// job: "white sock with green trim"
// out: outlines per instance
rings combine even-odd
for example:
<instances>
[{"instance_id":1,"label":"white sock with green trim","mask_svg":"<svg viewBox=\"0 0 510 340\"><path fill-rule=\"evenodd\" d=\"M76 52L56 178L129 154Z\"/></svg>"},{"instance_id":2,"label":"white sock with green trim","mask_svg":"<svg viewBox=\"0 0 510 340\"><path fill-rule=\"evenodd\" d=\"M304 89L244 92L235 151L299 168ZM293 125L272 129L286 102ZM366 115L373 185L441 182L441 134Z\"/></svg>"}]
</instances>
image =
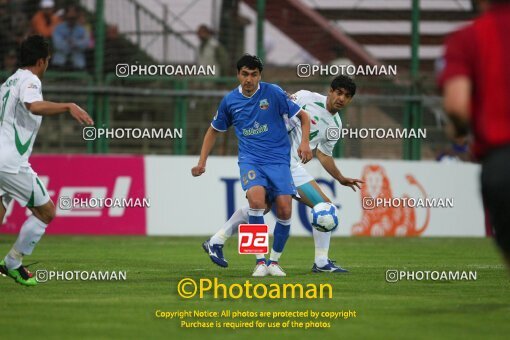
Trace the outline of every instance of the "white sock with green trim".
<instances>
[{"instance_id":1,"label":"white sock with green trim","mask_svg":"<svg viewBox=\"0 0 510 340\"><path fill-rule=\"evenodd\" d=\"M39 241L45 232L47 225L33 215L30 215L22 226L17 239L12 248L23 256L26 255L31 255L35 246ZM15 256L10 252L5 258L6 262L6 266L10 269L18 268L21 264L21 260Z\"/></svg>"},{"instance_id":2,"label":"white sock with green trim","mask_svg":"<svg viewBox=\"0 0 510 340\"><path fill-rule=\"evenodd\" d=\"M9 252L4 259L5 263L5 265L9 270L18 268L21 266L23 258L23 254L19 252L13 247Z\"/></svg>"},{"instance_id":3,"label":"white sock with green trim","mask_svg":"<svg viewBox=\"0 0 510 340\"><path fill-rule=\"evenodd\" d=\"M318 267L322 267L326 265L328 260L328 255L330 243L331 236L331 232L321 232L313 228L313 234L315 246L315 263Z\"/></svg>"},{"instance_id":4,"label":"white sock with green trim","mask_svg":"<svg viewBox=\"0 0 510 340\"><path fill-rule=\"evenodd\" d=\"M240 224L248 224L248 213L249 207L247 206L238 209L233 213L229 220L227 220L217 233L212 236L210 240L210 245L217 244L224 244L226 240L236 232Z\"/></svg>"}]
</instances>

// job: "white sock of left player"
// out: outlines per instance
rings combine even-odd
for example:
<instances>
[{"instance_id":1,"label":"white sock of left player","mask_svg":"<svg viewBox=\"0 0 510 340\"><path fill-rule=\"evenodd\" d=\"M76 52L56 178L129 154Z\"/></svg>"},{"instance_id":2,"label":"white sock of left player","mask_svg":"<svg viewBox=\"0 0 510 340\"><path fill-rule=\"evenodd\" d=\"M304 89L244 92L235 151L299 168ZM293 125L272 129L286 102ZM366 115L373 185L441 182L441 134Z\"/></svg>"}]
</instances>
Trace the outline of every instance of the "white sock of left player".
<instances>
[{"instance_id":1,"label":"white sock of left player","mask_svg":"<svg viewBox=\"0 0 510 340\"><path fill-rule=\"evenodd\" d=\"M20 267L22 263L23 258L23 254L19 252L13 247L9 252L4 259L5 263L5 266L9 269L15 269Z\"/></svg>"},{"instance_id":2,"label":"white sock of left player","mask_svg":"<svg viewBox=\"0 0 510 340\"><path fill-rule=\"evenodd\" d=\"M248 224L249 220L249 206L245 206L236 210L232 215L229 220L227 220L220 230L210 238L209 245L218 244L224 244L226 240L234 234L237 230L240 224ZM257 261L261 260L265 260L265 256L262 254L257 254L256 257Z\"/></svg>"},{"instance_id":3,"label":"white sock of left player","mask_svg":"<svg viewBox=\"0 0 510 340\"><path fill-rule=\"evenodd\" d=\"M315 246L315 263L318 267L322 267L326 265L328 260L328 256L329 248L330 244L331 232L321 232L313 228L313 234Z\"/></svg>"},{"instance_id":4,"label":"white sock of left player","mask_svg":"<svg viewBox=\"0 0 510 340\"><path fill-rule=\"evenodd\" d=\"M35 246L39 241L45 232L47 225L33 215L30 215L22 226L18 237L11 250L4 259L8 269L16 269L21 265L23 256L26 255L31 255Z\"/></svg>"},{"instance_id":5,"label":"white sock of left player","mask_svg":"<svg viewBox=\"0 0 510 340\"><path fill-rule=\"evenodd\" d=\"M217 233L212 236L209 242L211 245L216 244L224 244L226 240L234 234L237 230L239 225L248 223L248 213L249 207L247 206L238 209L233 213L229 220L227 220Z\"/></svg>"}]
</instances>

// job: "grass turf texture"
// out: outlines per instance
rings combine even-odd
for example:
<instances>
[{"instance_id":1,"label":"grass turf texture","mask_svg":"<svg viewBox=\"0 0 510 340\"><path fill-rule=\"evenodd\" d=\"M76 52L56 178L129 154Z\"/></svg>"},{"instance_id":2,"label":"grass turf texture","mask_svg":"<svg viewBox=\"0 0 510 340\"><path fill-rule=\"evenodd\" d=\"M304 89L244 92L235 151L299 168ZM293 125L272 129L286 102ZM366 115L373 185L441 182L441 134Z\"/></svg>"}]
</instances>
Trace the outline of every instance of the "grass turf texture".
<instances>
[{"instance_id":1,"label":"grass turf texture","mask_svg":"<svg viewBox=\"0 0 510 340\"><path fill-rule=\"evenodd\" d=\"M310 270L313 263L313 238L290 238L280 263L289 276L285 278L251 278L255 257L248 255L237 255L237 239L230 240L224 250L230 267L225 269L215 266L201 248L202 237L80 237L46 236L25 263L40 261L29 269L66 270L127 270L127 281L100 282L96 281L53 281L33 287L22 287L9 278L0 277L0 338L17 338L21 332L43 338L173 338L184 335L188 339L218 338L233 339L271 336L280 339L303 339L378 338L405 339L451 338L508 339L510 303L509 277L491 240L463 238L415 238L411 239L333 238L330 256L351 272L347 274L313 274ZM329 329L239 329L234 332L230 329L182 329L178 319L157 319L154 314L157 309L164 311L191 310L290 311L303 310L328 311L357 310L357 318L332 320ZM176 292L177 282L184 277L201 278L218 278L223 284L244 283L248 278L251 283L332 283L334 299L238 300L214 300L210 294L205 298L181 299ZM413 270L477 270L478 281L405 281L391 284L385 281L386 269ZM15 237L2 235L0 253L7 253ZM252 320L244 318L229 321Z\"/></svg>"}]
</instances>

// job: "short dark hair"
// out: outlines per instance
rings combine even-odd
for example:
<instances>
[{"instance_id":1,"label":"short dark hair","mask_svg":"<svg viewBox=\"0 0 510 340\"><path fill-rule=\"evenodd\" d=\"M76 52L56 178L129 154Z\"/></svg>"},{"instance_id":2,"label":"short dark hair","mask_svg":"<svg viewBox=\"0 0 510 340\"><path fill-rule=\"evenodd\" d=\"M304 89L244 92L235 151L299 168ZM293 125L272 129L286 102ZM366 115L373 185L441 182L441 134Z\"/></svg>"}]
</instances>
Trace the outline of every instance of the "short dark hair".
<instances>
[{"instance_id":1,"label":"short dark hair","mask_svg":"<svg viewBox=\"0 0 510 340\"><path fill-rule=\"evenodd\" d=\"M356 92L356 85L353 80L349 77L344 75L340 75L333 79L331 83L331 89L336 90L342 88L346 89L350 94L353 98Z\"/></svg>"},{"instance_id":2,"label":"short dark hair","mask_svg":"<svg viewBox=\"0 0 510 340\"><path fill-rule=\"evenodd\" d=\"M50 49L48 41L39 35L32 35L25 39L21 44L19 50L19 63L20 67L35 66L39 59L46 59L50 54Z\"/></svg>"},{"instance_id":3,"label":"short dark hair","mask_svg":"<svg viewBox=\"0 0 510 340\"><path fill-rule=\"evenodd\" d=\"M237 65L237 69L238 73L241 69L241 68L246 67L249 69L258 69L261 73L263 69L263 64L262 62L257 56L248 54L245 54L238 60Z\"/></svg>"}]
</instances>

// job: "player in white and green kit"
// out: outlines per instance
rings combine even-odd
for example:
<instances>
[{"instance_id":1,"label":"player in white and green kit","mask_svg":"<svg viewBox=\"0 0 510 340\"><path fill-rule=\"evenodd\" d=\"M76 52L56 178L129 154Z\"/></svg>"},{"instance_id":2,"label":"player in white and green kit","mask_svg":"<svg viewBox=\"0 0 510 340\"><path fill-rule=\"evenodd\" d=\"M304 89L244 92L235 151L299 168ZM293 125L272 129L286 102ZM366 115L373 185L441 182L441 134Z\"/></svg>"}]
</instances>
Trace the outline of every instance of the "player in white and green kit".
<instances>
[{"instance_id":1,"label":"player in white and green kit","mask_svg":"<svg viewBox=\"0 0 510 340\"><path fill-rule=\"evenodd\" d=\"M33 214L29 216L22 226L18 238L4 259L0 259L0 273L11 277L18 283L29 286L38 284L31 274L22 264L22 260L25 255L30 255L44 233L47 226L55 216L55 207L46 189L30 166L29 159L43 116L48 116L68 112L82 124L93 124L92 120L86 112L74 103L56 103L43 100L41 84L41 80L48 66L50 57L49 44L43 37L35 35L29 37L20 44L20 68L1 85L0 90L0 224L2 223L9 203L14 199L21 205L30 209Z\"/></svg>"},{"instance_id":2,"label":"player in white and green kit","mask_svg":"<svg viewBox=\"0 0 510 340\"><path fill-rule=\"evenodd\" d=\"M332 153L338 138L331 138L339 136L342 125L338 112L350 103L356 91L356 85L349 77L341 75L335 78L332 82L327 96L304 90L299 91L290 97L302 108L309 113L311 121L310 136L310 149L315 150L317 158L326 171L342 185L351 187L355 191L360 188L361 180L344 177L335 164ZM301 129L299 120L291 119L288 123L289 137L291 141L291 173L299 194L297 198L303 203L311 207L321 202L330 202L330 200L323 192L313 177L306 170L297 156L296 148L301 144ZM209 242L212 249L217 251L209 255L214 263L223 267L227 267L228 263L223 256L222 248L225 241L230 237L240 224L248 223L248 206L237 210L218 232L210 238ZM313 233L315 245L315 259L312 272L333 272L338 273L347 271L331 263L328 256L331 232L319 232L313 228ZM267 270L265 259L262 255L257 258L257 264L252 276L267 276Z\"/></svg>"}]
</instances>

